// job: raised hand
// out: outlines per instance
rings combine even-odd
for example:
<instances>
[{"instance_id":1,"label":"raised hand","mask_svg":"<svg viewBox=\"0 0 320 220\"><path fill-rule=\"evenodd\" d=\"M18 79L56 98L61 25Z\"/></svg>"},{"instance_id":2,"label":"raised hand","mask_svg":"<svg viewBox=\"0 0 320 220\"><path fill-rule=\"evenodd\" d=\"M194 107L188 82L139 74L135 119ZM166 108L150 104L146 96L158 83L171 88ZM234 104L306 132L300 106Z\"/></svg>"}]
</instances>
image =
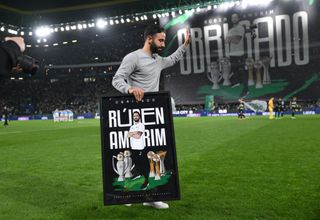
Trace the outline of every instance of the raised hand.
<instances>
[{"instance_id":1,"label":"raised hand","mask_svg":"<svg viewBox=\"0 0 320 220\"><path fill-rule=\"evenodd\" d=\"M190 31L189 28L186 28L186 32L184 46L187 47L188 47L188 46L190 43L191 39L190 35Z\"/></svg>"}]
</instances>

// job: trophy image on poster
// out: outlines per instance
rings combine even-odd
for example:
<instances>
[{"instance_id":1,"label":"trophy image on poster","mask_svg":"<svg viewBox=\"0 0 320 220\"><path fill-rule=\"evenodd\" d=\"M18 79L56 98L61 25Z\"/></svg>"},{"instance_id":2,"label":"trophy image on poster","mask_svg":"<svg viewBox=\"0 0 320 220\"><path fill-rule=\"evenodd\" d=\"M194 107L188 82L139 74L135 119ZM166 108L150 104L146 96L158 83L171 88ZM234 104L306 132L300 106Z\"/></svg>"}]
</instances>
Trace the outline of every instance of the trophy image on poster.
<instances>
[{"instance_id":1,"label":"trophy image on poster","mask_svg":"<svg viewBox=\"0 0 320 220\"><path fill-rule=\"evenodd\" d=\"M155 180L160 180L160 156L157 154L155 154L152 159L155 163Z\"/></svg>"},{"instance_id":2,"label":"trophy image on poster","mask_svg":"<svg viewBox=\"0 0 320 220\"><path fill-rule=\"evenodd\" d=\"M225 86L229 86L231 85L230 78L231 78L233 74L231 74L231 63L229 58L225 57L220 60L220 61L222 76L223 80L224 80L222 85Z\"/></svg>"},{"instance_id":3,"label":"trophy image on poster","mask_svg":"<svg viewBox=\"0 0 320 220\"><path fill-rule=\"evenodd\" d=\"M221 76L219 68L219 66L218 62L214 61L215 62L211 62L208 69L207 76L209 80L213 83L212 88L214 90L220 89L219 82L221 80Z\"/></svg>"},{"instance_id":4,"label":"trophy image on poster","mask_svg":"<svg viewBox=\"0 0 320 220\"><path fill-rule=\"evenodd\" d=\"M167 152L165 151L161 151L157 154L160 156L160 173L161 175L165 175L166 171L164 163L164 160Z\"/></svg>"},{"instance_id":5,"label":"trophy image on poster","mask_svg":"<svg viewBox=\"0 0 320 220\"><path fill-rule=\"evenodd\" d=\"M166 174L166 171L164 161L167 151L160 151L156 153L152 152L154 151L150 151L147 153L147 157L149 161L149 165L150 169L149 173L149 177L154 177L156 181L157 180L160 180L162 176Z\"/></svg>"},{"instance_id":6,"label":"trophy image on poster","mask_svg":"<svg viewBox=\"0 0 320 220\"><path fill-rule=\"evenodd\" d=\"M120 182L121 182L125 180L124 176L125 172L125 166L124 157L122 152L120 152L117 156L113 156L112 164L113 166L114 171L119 175L118 180ZM114 159L115 157L117 160L116 166L115 168Z\"/></svg>"},{"instance_id":7,"label":"trophy image on poster","mask_svg":"<svg viewBox=\"0 0 320 220\"><path fill-rule=\"evenodd\" d=\"M149 177L155 177L155 172L154 167L153 156L156 154L152 151L150 151L147 153L147 157L149 161L149 165L150 169L149 173Z\"/></svg>"},{"instance_id":8,"label":"trophy image on poster","mask_svg":"<svg viewBox=\"0 0 320 220\"><path fill-rule=\"evenodd\" d=\"M255 85L253 74L254 66L254 62L253 58L249 58L251 57L247 58L245 62L246 66L246 68L248 71L248 86L252 86Z\"/></svg>"},{"instance_id":9,"label":"trophy image on poster","mask_svg":"<svg viewBox=\"0 0 320 220\"><path fill-rule=\"evenodd\" d=\"M112 164L113 166L113 170L119 175L118 180L120 182L124 181L126 177L127 178L131 178L133 176L131 171L132 171L135 166L133 163L131 156L131 152L129 150L125 150L127 151L121 152L116 156L113 156ZM116 167L115 165L114 159L117 159Z\"/></svg>"},{"instance_id":10,"label":"trophy image on poster","mask_svg":"<svg viewBox=\"0 0 320 220\"><path fill-rule=\"evenodd\" d=\"M256 84L255 88L263 88L262 81L261 72L263 65L261 60L257 60L254 64L254 66L256 69Z\"/></svg>"},{"instance_id":11,"label":"trophy image on poster","mask_svg":"<svg viewBox=\"0 0 320 220\"><path fill-rule=\"evenodd\" d=\"M261 59L264 71L263 78L263 84L270 84L271 82L269 70L271 61L272 59L272 57L264 57Z\"/></svg>"},{"instance_id":12,"label":"trophy image on poster","mask_svg":"<svg viewBox=\"0 0 320 220\"><path fill-rule=\"evenodd\" d=\"M125 178L131 178L133 176L131 171L132 171L135 165L134 166L132 161L131 154L132 156L131 151L127 150L124 151L124 155L125 171Z\"/></svg>"}]
</instances>

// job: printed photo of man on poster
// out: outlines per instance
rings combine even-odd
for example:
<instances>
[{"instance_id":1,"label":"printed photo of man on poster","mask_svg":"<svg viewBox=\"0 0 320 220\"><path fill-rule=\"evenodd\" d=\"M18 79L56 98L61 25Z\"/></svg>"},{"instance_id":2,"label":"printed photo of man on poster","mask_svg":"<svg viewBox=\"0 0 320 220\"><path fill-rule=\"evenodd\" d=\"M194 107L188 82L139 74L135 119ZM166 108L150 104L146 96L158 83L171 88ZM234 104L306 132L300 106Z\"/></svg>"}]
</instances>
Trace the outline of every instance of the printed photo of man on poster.
<instances>
[{"instance_id":1,"label":"printed photo of man on poster","mask_svg":"<svg viewBox=\"0 0 320 220\"><path fill-rule=\"evenodd\" d=\"M146 93L142 101L138 103L133 95L127 95L102 98L101 108L102 116L102 138L104 187L105 205L120 204L125 204L128 206L133 203L150 202L162 200L175 200L180 198L180 194L175 147L172 119L171 100L170 94L166 92L159 93Z\"/></svg>"}]
</instances>

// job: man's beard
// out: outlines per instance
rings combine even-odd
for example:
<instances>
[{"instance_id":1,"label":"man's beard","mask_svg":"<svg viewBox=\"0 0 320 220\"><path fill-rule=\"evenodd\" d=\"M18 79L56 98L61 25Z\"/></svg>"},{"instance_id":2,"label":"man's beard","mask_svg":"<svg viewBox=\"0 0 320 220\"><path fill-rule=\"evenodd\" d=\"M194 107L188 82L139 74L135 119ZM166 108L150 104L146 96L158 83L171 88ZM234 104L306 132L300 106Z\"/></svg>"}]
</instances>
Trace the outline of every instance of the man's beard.
<instances>
[{"instance_id":1,"label":"man's beard","mask_svg":"<svg viewBox=\"0 0 320 220\"><path fill-rule=\"evenodd\" d=\"M158 47L152 42L150 46L150 47L152 54L157 53L157 54L161 53L164 47Z\"/></svg>"},{"instance_id":2,"label":"man's beard","mask_svg":"<svg viewBox=\"0 0 320 220\"><path fill-rule=\"evenodd\" d=\"M134 119L134 122L138 123L140 120L141 119Z\"/></svg>"},{"instance_id":3,"label":"man's beard","mask_svg":"<svg viewBox=\"0 0 320 220\"><path fill-rule=\"evenodd\" d=\"M237 22L232 22L234 26L239 24L239 21L235 21Z\"/></svg>"}]
</instances>

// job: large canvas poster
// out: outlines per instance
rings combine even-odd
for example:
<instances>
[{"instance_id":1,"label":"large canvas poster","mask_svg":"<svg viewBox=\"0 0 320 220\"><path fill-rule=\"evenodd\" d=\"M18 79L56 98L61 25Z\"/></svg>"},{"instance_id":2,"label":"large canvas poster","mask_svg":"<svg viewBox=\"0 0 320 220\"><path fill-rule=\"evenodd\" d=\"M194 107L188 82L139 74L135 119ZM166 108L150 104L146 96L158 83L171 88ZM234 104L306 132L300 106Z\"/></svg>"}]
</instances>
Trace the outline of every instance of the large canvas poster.
<instances>
[{"instance_id":1,"label":"large canvas poster","mask_svg":"<svg viewBox=\"0 0 320 220\"><path fill-rule=\"evenodd\" d=\"M165 89L170 91L177 104L185 104L204 103L206 96L218 97L226 101L231 100L236 100L242 97L249 99L276 97L287 99L296 96L300 99L315 99L320 98L320 28L319 30L320 10L319 1L301 0L281 0L277 1L264 1L266 4L244 5L243 3L237 4L224 3L214 8L207 8L190 11L181 11L174 17L161 17L160 22L167 32L167 47L163 55L169 55L183 42L186 26L191 30L191 44L180 64L168 69L165 73ZM236 13L240 20L236 28L233 19ZM233 36L241 36L241 38L230 41Z\"/></svg>"},{"instance_id":2,"label":"large canvas poster","mask_svg":"<svg viewBox=\"0 0 320 220\"><path fill-rule=\"evenodd\" d=\"M107 205L172 200L178 200L180 196L173 124L171 105L171 97L166 91L161 93L146 93L142 101L137 103L132 95L127 95L112 97L106 97L102 98L100 103L103 173L104 197L104 204Z\"/></svg>"}]
</instances>

